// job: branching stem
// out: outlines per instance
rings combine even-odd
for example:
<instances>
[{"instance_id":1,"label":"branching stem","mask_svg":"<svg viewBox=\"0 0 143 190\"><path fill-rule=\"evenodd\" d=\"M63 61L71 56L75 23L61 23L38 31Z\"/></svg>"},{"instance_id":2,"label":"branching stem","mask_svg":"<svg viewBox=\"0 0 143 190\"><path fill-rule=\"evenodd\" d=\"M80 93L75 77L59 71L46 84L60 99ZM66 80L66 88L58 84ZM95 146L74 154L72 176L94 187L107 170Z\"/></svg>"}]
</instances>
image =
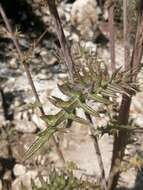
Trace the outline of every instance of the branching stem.
<instances>
[{"instance_id":1,"label":"branching stem","mask_svg":"<svg viewBox=\"0 0 143 190\"><path fill-rule=\"evenodd\" d=\"M125 150L127 143L129 135L127 132L119 131L119 133L114 136L113 153L112 159L110 172L108 182L108 190L112 190L115 189L116 185L117 185L121 170L120 172L120 169L121 163L123 159ZM139 67L141 62L141 60L143 53L143 1L141 0L140 0L139 13L138 18L138 22L136 34L135 42L132 54L132 57L130 62L129 69L132 70ZM129 114L131 101L131 97L126 97L128 96L124 95L123 96L120 108L119 113L118 121L119 125L127 125L128 123ZM135 82L137 73L133 77L131 76L130 80Z\"/></svg>"},{"instance_id":2,"label":"branching stem","mask_svg":"<svg viewBox=\"0 0 143 190\"><path fill-rule=\"evenodd\" d=\"M43 107L40 105L42 105L38 94L35 86L30 72L28 66L27 62L25 61L23 57L24 57L21 51L19 44L15 35L13 32L8 20L8 19L1 4L0 5L0 13L2 17L8 31L15 47L17 51L20 61L24 68L30 85L32 89L34 95L37 102L39 102L39 107L41 114L41 115L45 115L45 113ZM62 164L65 164L65 161L62 153L57 142L56 141L55 137L53 136L52 135L52 139L55 145L57 153L58 154Z\"/></svg>"}]
</instances>

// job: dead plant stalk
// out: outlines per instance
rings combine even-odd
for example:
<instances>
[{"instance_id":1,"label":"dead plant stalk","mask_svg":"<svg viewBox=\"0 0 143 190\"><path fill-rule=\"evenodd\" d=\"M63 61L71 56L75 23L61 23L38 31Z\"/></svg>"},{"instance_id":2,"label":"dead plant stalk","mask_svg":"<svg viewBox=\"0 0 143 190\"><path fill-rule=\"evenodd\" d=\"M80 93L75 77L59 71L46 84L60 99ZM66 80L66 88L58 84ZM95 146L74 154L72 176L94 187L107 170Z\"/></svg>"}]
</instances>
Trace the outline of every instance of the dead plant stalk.
<instances>
[{"instance_id":1,"label":"dead plant stalk","mask_svg":"<svg viewBox=\"0 0 143 190\"><path fill-rule=\"evenodd\" d=\"M108 6L109 18L109 28L110 42L110 46L111 60L111 67L112 71L114 71L116 67L115 62L115 35L114 20L114 3L111 3L109 7Z\"/></svg>"},{"instance_id":2,"label":"dead plant stalk","mask_svg":"<svg viewBox=\"0 0 143 190\"><path fill-rule=\"evenodd\" d=\"M24 59L23 53L22 53L17 39L14 33L13 32L7 17L3 8L1 4L0 5L0 13L2 17L8 31L15 47L17 51L20 61L23 66L27 76L28 80L33 92L33 94L37 102L39 102L39 108L42 116L45 115L44 109L43 108L38 94L36 89L30 72L28 66L28 64ZM64 157L54 136L52 136L52 139L55 145L57 153L59 157L62 164L65 164L65 160Z\"/></svg>"},{"instance_id":3,"label":"dead plant stalk","mask_svg":"<svg viewBox=\"0 0 143 190\"><path fill-rule=\"evenodd\" d=\"M74 76L74 74L76 71L76 69L75 69L71 54L70 53L70 49L68 45L68 43L65 37L61 21L56 7L55 0L51 0L51 1L48 0L47 2L49 9L54 21L56 31L60 44L62 52L63 57L66 65L68 69L69 75L71 80L73 80Z\"/></svg>"}]
</instances>

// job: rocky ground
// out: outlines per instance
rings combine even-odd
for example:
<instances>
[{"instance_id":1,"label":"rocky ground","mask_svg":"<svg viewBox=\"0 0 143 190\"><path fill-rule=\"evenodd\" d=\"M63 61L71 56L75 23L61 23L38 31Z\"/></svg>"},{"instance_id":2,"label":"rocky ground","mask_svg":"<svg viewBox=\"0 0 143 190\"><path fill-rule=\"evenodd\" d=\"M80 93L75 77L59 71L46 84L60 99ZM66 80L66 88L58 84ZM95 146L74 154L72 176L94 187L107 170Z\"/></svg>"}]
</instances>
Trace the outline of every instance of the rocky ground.
<instances>
[{"instance_id":1,"label":"rocky ground","mask_svg":"<svg viewBox=\"0 0 143 190\"><path fill-rule=\"evenodd\" d=\"M31 186L31 177L38 185L38 173L42 173L43 176L47 176L49 168L52 164L60 168L60 162L52 143L48 143L36 154L30 159L23 163L22 160L24 153L32 143L36 137L36 132L45 128L45 125L39 117L39 113L38 109L28 109L28 106L35 101L22 66L21 66L14 48L8 36L2 20L0 20L0 90L1 94L0 99L0 184L0 190L20 190L21 182L30 190ZM19 43L23 52L25 52L30 48L30 44L43 32L45 28L48 28L47 34L43 38L34 50L32 56L29 66L33 79L35 85L46 113L54 113L58 110L47 100L49 96L54 95L58 97L65 98L65 96L58 90L57 83L64 80L67 76L66 69L53 54L58 44L53 25L53 22L50 16L48 8L40 5L38 0L34 0L32 4L23 3L21 9L17 6L14 11L8 11L11 6L9 2L9 7L3 2L6 11L14 28L21 27L21 32L19 35ZM99 19L101 11L95 0L84 0L82 4L80 0L74 1L63 1L58 8L63 23L65 35L71 43L79 43L86 47L99 52L100 56L106 63L110 65L110 59L108 39L108 30L107 23L100 23ZM73 123L71 128L67 128L66 133L62 133L57 136L62 151L67 162L73 162L78 166L79 170L74 173L78 176L83 175L93 178L100 175L99 168L92 141L90 136L88 127ZM133 161L131 166L128 171L123 172L120 182L119 187L123 187L126 189L132 189L141 190L142 186L140 184L143 179L142 177L137 178L137 168ZM110 159L112 155L112 138L108 136L103 136L99 141L103 157L104 164L107 177L110 167ZM142 128L143 121L142 114L143 95L142 90L133 99L131 110L131 116L136 124ZM134 157L137 153L142 151L142 132L134 136L135 145L128 145L126 152L128 160ZM116 52L116 59L117 65L122 65L124 60L123 45L117 41ZM106 123L106 118L101 118L98 122L99 125ZM106 10L103 16L106 22L107 17ZM142 176L140 169L138 176ZM79 109L79 114L84 115ZM31 3L31 1L26 2Z\"/></svg>"}]
</instances>

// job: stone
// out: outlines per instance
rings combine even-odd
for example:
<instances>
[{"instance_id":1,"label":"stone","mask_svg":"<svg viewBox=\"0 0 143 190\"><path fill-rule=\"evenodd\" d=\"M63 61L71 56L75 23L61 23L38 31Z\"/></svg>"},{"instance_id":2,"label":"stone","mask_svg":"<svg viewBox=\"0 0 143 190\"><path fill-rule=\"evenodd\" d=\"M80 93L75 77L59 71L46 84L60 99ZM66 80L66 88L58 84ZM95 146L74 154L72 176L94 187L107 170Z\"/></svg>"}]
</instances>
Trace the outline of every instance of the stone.
<instances>
[{"instance_id":1,"label":"stone","mask_svg":"<svg viewBox=\"0 0 143 190\"><path fill-rule=\"evenodd\" d=\"M71 12L71 22L74 27L80 32L81 36L87 40L92 39L94 35L94 30L96 30L98 22L98 17L97 4L95 0L88 0L80 1L82 0L78 0L73 3L73 4Z\"/></svg>"},{"instance_id":2,"label":"stone","mask_svg":"<svg viewBox=\"0 0 143 190\"><path fill-rule=\"evenodd\" d=\"M36 125L31 121L29 121L25 119L21 120L16 120L15 123L15 127L17 131L24 133L35 133L37 129Z\"/></svg>"},{"instance_id":3,"label":"stone","mask_svg":"<svg viewBox=\"0 0 143 190\"><path fill-rule=\"evenodd\" d=\"M32 190L31 183L31 179L35 180L37 176L38 172L36 171L29 171L24 175L20 176L13 181L12 184L12 190L21 190L21 184L23 184L28 190Z\"/></svg>"},{"instance_id":4,"label":"stone","mask_svg":"<svg viewBox=\"0 0 143 190\"><path fill-rule=\"evenodd\" d=\"M41 7L41 10L43 14L49 15L49 10L46 6L44 7L45 6Z\"/></svg>"},{"instance_id":5,"label":"stone","mask_svg":"<svg viewBox=\"0 0 143 190\"><path fill-rule=\"evenodd\" d=\"M85 48L89 49L91 52L96 52L97 48L97 45L90 41L89 41L85 43Z\"/></svg>"},{"instance_id":6,"label":"stone","mask_svg":"<svg viewBox=\"0 0 143 190\"><path fill-rule=\"evenodd\" d=\"M44 23L47 23L49 21L49 17L47 16L43 16L42 20L43 20Z\"/></svg>"},{"instance_id":7,"label":"stone","mask_svg":"<svg viewBox=\"0 0 143 190\"><path fill-rule=\"evenodd\" d=\"M8 170L4 173L3 180L5 180L10 181L12 178L12 172L9 170Z\"/></svg>"},{"instance_id":8,"label":"stone","mask_svg":"<svg viewBox=\"0 0 143 190\"><path fill-rule=\"evenodd\" d=\"M18 63L17 58L14 57L10 60L9 65L10 69L17 69L18 65L17 61Z\"/></svg>"},{"instance_id":9,"label":"stone","mask_svg":"<svg viewBox=\"0 0 143 190\"><path fill-rule=\"evenodd\" d=\"M19 176L24 175L26 173L26 169L25 166L24 166L20 164L16 164L13 169L13 172L16 177Z\"/></svg>"},{"instance_id":10,"label":"stone","mask_svg":"<svg viewBox=\"0 0 143 190\"><path fill-rule=\"evenodd\" d=\"M79 37L76 33L72 33L70 37L69 36L69 40L76 42L79 42Z\"/></svg>"},{"instance_id":11,"label":"stone","mask_svg":"<svg viewBox=\"0 0 143 190\"><path fill-rule=\"evenodd\" d=\"M36 126L41 130L42 130L46 129L46 125L44 121L41 119L40 118L37 114L33 114L31 117L31 119L33 122L33 124L34 122Z\"/></svg>"},{"instance_id":12,"label":"stone","mask_svg":"<svg viewBox=\"0 0 143 190\"><path fill-rule=\"evenodd\" d=\"M67 96L62 93L57 86L52 90L52 91L50 95L53 96L60 98L64 100L67 100Z\"/></svg>"},{"instance_id":13,"label":"stone","mask_svg":"<svg viewBox=\"0 0 143 190\"><path fill-rule=\"evenodd\" d=\"M143 118L142 114L137 114L134 119L134 123L138 126L142 128L143 126Z\"/></svg>"}]
</instances>

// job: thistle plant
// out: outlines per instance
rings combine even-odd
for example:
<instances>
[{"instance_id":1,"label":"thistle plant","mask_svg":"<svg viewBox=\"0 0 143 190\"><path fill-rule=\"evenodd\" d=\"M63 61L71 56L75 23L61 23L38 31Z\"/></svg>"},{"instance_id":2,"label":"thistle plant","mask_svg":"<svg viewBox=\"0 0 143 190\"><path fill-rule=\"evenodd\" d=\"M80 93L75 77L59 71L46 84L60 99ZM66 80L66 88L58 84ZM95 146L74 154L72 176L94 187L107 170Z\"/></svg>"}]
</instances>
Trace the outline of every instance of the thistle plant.
<instances>
[{"instance_id":1,"label":"thistle plant","mask_svg":"<svg viewBox=\"0 0 143 190\"><path fill-rule=\"evenodd\" d=\"M39 176L40 183L41 183L40 187L37 186L33 180L31 180L32 186L32 190L58 190L56 189L65 190L69 189L72 190L83 190L87 189L94 190L100 190L100 186L96 184L91 183L93 182L88 182L87 180L83 180L82 178L79 179L74 176L72 171L66 171L68 172L62 171L59 172L54 169L54 170L51 171L48 177L48 181L45 181L42 176ZM23 190L27 190L27 188L22 184L21 183L22 189Z\"/></svg>"},{"instance_id":2,"label":"thistle plant","mask_svg":"<svg viewBox=\"0 0 143 190\"><path fill-rule=\"evenodd\" d=\"M132 93L135 94L137 89L135 83L129 83L129 78L131 71L125 72L121 72L121 68L117 69L113 74L109 74L107 67L96 55L92 55L88 52L80 48L81 50L80 56L73 55L75 62L76 73L73 82L68 78L64 84L58 84L60 91L67 96L67 101L53 96L49 98L50 102L60 109L60 111L53 115L45 115L40 117L46 122L49 127L39 134L38 137L28 150L25 155L25 159L31 157L43 144L49 140L51 135L57 132L60 132L61 128L66 130L68 119L88 126L91 132L91 135L93 139L96 153L100 153L99 158L99 165L101 161L102 163L102 158L98 144L98 137L107 134L114 134L121 130L126 131L134 130L134 128L130 129L126 126L122 125L119 125L115 118L109 116L110 122L107 126L103 127L95 127L92 121L92 117L100 117L100 111L95 111L93 107L89 103L91 100L93 104L100 103L105 107L104 113L106 116L109 110L112 112L114 111L110 109L115 106L115 102L119 95L123 94L130 97ZM84 111L86 115L90 116L91 120L85 119L77 116L75 110L79 109L80 108ZM80 59L84 60L85 64L82 68L81 64ZM103 176L105 178L104 168L102 168L101 172ZM106 186L106 181L102 182L103 186ZM134 74L136 70L132 71L132 75Z\"/></svg>"},{"instance_id":3,"label":"thistle plant","mask_svg":"<svg viewBox=\"0 0 143 190\"><path fill-rule=\"evenodd\" d=\"M69 76L63 83L58 85L60 91L67 96L67 101L53 96L48 99L53 105L60 109L55 115L46 115L44 111L30 73L26 62L18 44L16 37L12 31L2 7L0 5L0 12L13 41L19 55L20 60L24 67L35 97L41 112L41 119L46 122L47 128L38 134L35 142L30 147L26 153L24 159L28 159L48 141L48 140L53 139L60 159L65 164L64 156L61 151L55 139L55 134L66 128L68 121L74 121L88 126L90 130L98 160L98 163L100 167L101 176L100 183L101 189L106 190L111 190L115 188L119 178L121 162L122 162L125 150L130 134L130 132L135 131L135 128L128 125L130 105L132 96L135 95L138 90L138 84L136 78L141 66L141 61L143 49L143 35L142 31L143 21L143 3L141 0L138 12L138 18L136 34L132 55L130 57L129 48L128 27L127 10L127 0L125 0L123 8L124 16L123 23L124 29L125 63L125 68L116 68L115 49L114 11L114 2L110 0L110 6L108 6L109 12L110 40L111 64L111 71L109 68L98 56L79 46L71 51L71 49L64 34L61 22L56 6L55 0L44 1L48 6L54 21L56 33L60 43L60 56L61 54L60 60L63 61L67 68ZM105 177L105 172L103 164L102 157L98 143L98 138L106 133L113 136L114 141L113 146L113 154L111 162L111 167L108 180ZM100 110L95 110L93 105L97 103L103 104L104 110L103 114L109 117L109 123L103 127L95 126L92 120L93 117L100 117ZM86 116L86 118L81 118L75 113L78 108L82 109ZM120 103L117 101L119 96L123 98ZM63 177L59 176L60 179L65 180ZM53 180L52 187L56 180ZM116 112L114 113L115 108L116 108Z\"/></svg>"},{"instance_id":4,"label":"thistle plant","mask_svg":"<svg viewBox=\"0 0 143 190\"><path fill-rule=\"evenodd\" d=\"M51 135L59 130L60 132L60 128L66 126L67 120L72 120L76 122L90 126L94 129L94 135L99 134L103 132L102 129L98 128L96 129L88 120L78 117L74 111L75 110L81 108L84 112L92 117L100 117L100 111L95 111L93 107L89 105L90 100L93 104L100 103L106 108L105 115L108 111L109 107L115 104L116 99L122 94L129 96L134 93L135 95L137 88L134 83L129 83L129 77L131 71L125 72L121 72L121 68L117 69L114 73L110 75L105 64L95 55L91 55L89 52L85 51L81 48L82 53L80 55L80 59L83 54L85 61L84 59L86 65L81 66L80 60L76 59L77 54L74 59L76 63L76 73L74 77L74 82L67 78L63 84L58 84L58 88L63 94L67 96L67 101L54 96L49 97L49 101L55 106L61 110L53 115L47 115L41 116L41 119L45 121L49 127L39 134L39 138L35 141L26 154L26 158L31 156L41 145L49 139ZM111 132L106 130L104 131Z\"/></svg>"}]
</instances>

